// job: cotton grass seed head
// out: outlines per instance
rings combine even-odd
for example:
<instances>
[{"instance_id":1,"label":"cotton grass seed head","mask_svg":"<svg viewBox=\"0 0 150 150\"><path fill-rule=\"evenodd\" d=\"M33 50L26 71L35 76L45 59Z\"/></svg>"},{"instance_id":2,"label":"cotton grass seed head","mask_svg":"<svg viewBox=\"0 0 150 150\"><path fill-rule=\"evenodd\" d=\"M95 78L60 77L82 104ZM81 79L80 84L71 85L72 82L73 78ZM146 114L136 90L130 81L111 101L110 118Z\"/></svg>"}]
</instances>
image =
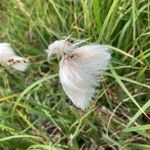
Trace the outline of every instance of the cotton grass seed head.
<instances>
[{"instance_id":1,"label":"cotton grass seed head","mask_svg":"<svg viewBox=\"0 0 150 150\"><path fill-rule=\"evenodd\" d=\"M64 90L73 103L75 105L83 110L89 105L95 91L95 87L99 85L100 79L100 77L107 68L109 62L111 58L111 56L110 52L107 47L108 46L96 44L89 44L80 46L80 44L84 42L83 41L79 41L81 42L66 40L67 39L63 40L60 40L53 43L49 45L48 50L48 56L52 54L58 54L62 56L62 58L59 65L60 69L59 70L59 75L62 86Z\"/></svg>"},{"instance_id":2,"label":"cotton grass seed head","mask_svg":"<svg viewBox=\"0 0 150 150\"><path fill-rule=\"evenodd\" d=\"M1 66L7 67L8 66L9 66L15 69L20 71L24 71L28 68L29 64L28 60L25 58L21 57L17 55L16 54L9 43L0 43L0 62Z\"/></svg>"}]
</instances>

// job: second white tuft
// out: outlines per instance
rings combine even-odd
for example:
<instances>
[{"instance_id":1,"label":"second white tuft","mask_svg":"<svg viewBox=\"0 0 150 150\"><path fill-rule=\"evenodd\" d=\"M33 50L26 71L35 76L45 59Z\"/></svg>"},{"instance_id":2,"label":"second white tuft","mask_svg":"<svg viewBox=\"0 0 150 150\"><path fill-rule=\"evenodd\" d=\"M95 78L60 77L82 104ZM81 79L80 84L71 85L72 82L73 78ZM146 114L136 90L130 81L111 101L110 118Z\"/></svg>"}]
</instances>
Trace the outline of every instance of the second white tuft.
<instances>
[{"instance_id":1,"label":"second white tuft","mask_svg":"<svg viewBox=\"0 0 150 150\"><path fill-rule=\"evenodd\" d=\"M25 58L19 56L15 54L14 50L12 49L10 44L8 43L0 43L0 64L3 66L9 66L15 69L20 71L24 71L28 68L29 64L28 60Z\"/></svg>"}]
</instances>

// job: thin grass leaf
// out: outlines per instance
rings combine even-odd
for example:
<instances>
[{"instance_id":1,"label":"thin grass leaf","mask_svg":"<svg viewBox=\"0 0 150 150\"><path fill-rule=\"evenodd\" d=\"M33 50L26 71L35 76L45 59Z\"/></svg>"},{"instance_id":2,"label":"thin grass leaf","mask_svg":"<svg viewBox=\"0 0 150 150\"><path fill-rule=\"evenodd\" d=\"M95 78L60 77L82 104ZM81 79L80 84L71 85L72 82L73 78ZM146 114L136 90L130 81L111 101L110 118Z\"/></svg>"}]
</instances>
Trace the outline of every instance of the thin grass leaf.
<instances>
[{"instance_id":1,"label":"thin grass leaf","mask_svg":"<svg viewBox=\"0 0 150 150\"><path fill-rule=\"evenodd\" d=\"M144 111L136 101L132 95L128 90L119 77L113 68L111 68L111 72L112 74L115 78L118 83L123 90L130 98L137 107L141 110L144 115L148 117Z\"/></svg>"},{"instance_id":2,"label":"thin grass leaf","mask_svg":"<svg viewBox=\"0 0 150 150\"><path fill-rule=\"evenodd\" d=\"M150 125L142 125L144 126L131 127L127 128L122 131L126 132L133 132L138 131L149 130L150 129Z\"/></svg>"},{"instance_id":3,"label":"thin grass leaf","mask_svg":"<svg viewBox=\"0 0 150 150\"><path fill-rule=\"evenodd\" d=\"M131 127L131 123L132 125L143 112L144 111L147 109L150 107L150 100L149 100L143 105L142 109L143 111L139 110L137 112L130 120L126 127L127 129L130 125Z\"/></svg>"}]
</instances>

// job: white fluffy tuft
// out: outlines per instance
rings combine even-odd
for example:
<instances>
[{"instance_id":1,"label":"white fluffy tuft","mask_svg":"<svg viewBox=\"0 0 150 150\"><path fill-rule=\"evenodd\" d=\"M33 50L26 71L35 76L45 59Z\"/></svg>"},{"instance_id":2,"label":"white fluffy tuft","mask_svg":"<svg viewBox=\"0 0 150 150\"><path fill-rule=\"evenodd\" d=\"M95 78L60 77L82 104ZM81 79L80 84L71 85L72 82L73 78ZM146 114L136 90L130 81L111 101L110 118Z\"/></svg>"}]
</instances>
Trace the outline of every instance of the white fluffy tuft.
<instances>
[{"instance_id":1,"label":"white fluffy tuft","mask_svg":"<svg viewBox=\"0 0 150 150\"><path fill-rule=\"evenodd\" d=\"M59 40L61 41L56 41L48 46L48 56L55 53L61 56L62 56L62 60L60 62L60 70L59 72L60 80L64 90L73 103L75 105L83 110L89 105L95 91L95 87L100 84L99 83L101 78L100 77L107 68L109 62L111 58L111 54L107 47L103 45L95 44L87 45L79 47L82 42L78 42L67 40Z\"/></svg>"},{"instance_id":2,"label":"white fluffy tuft","mask_svg":"<svg viewBox=\"0 0 150 150\"><path fill-rule=\"evenodd\" d=\"M28 68L29 64L27 59L16 55L12 48L11 49L11 45L8 43L0 43L0 64L3 66L10 66L15 69L20 71L24 71Z\"/></svg>"}]
</instances>

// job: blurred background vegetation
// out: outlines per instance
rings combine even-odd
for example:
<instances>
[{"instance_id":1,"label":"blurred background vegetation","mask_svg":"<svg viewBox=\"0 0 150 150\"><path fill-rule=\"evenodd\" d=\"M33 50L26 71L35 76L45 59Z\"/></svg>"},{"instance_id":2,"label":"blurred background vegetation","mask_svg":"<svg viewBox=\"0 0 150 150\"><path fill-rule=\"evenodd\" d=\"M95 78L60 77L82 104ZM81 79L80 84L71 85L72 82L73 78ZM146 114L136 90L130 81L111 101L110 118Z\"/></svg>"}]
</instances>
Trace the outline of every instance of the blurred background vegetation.
<instances>
[{"instance_id":1,"label":"blurred background vegetation","mask_svg":"<svg viewBox=\"0 0 150 150\"><path fill-rule=\"evenodd\" d=\"M0 68L0 150L47 150L72 149L111 150L150 150L150 0L21 0L0 0L0 42L10 42L18 54L31 59L31 64L29 69L24 73L13 70L9 68ZM97 90L90 107L84 112L73 106L61 87L58 76L58 61L54 56L51 61L48 61L43 49L47 49L48 44L58 39L62 39L71 34L73 39L90 39L90 42L94 42L102 44L107 44L112 50L112 60L103 82Z\"/></svg>"}]
</instances>

